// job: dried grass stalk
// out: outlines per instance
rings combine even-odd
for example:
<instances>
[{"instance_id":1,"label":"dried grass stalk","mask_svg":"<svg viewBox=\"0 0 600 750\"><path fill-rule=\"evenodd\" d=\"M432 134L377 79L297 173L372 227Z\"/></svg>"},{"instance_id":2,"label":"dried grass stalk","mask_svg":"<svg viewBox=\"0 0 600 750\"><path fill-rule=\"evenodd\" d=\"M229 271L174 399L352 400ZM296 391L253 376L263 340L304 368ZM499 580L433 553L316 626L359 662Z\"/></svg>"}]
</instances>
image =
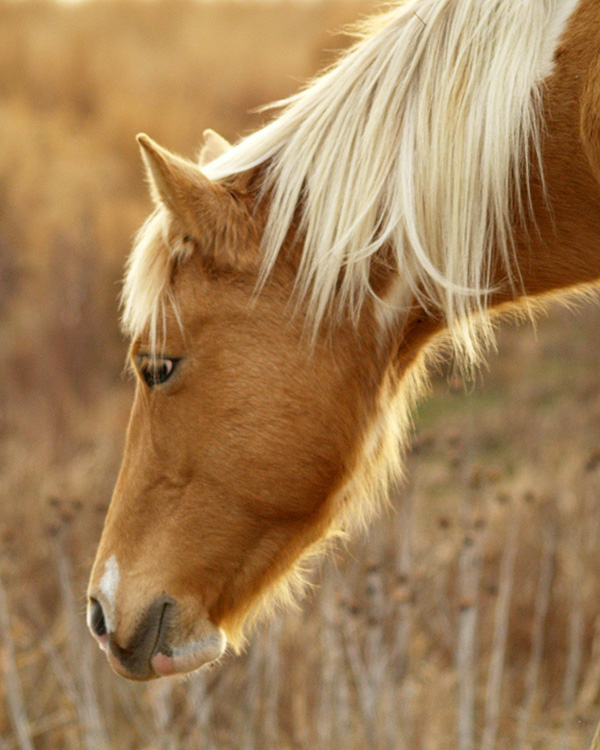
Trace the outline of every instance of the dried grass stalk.
<instances>
[{"instance_id":1,"label":"dried grass stalk","mask_svg":"<svg viewBox=\"0 0 600 750\"><path fill-rule=\"evenodd\" d=\"M507 641L511 599L514 577L515 562L518 549L518 538L520 522L520 516L518 510L509 524L508 535L501 562L499 592L496 605L494 633L486 693L485 725L481 748L485 750L493 750L497 737L500 713L500 694Z\"/></svg>"},{"instance_id":2,"label":"dried grass stalk","mask_svg":"<svg viewBox=\"0 0 600 750\"><path fill-rule=\"evenodd\" d=\"M516 746L519 750L526 748L526 744L537 691L539 675L542 662L544 639L544 632L550 597L554 568L554 556L556 548L556 529L553 527L546 532L542 552L532 628L531 643L531 651L525 679L525 689L524 698L518 720Z\"/></svg>"},{"instance_id":3,"label":"dried grass stalk","mask_svg":"<svg viewBox=\"0 0 600 750\"><path fill-rule=\"evenodd\" d=\"M457 665L459 692L458 701L458 750L473 750L475 726L474 720L476 689L476 664L478 605L478 593L481 570L481 554L482 534L473 526L465 531L459 559L459 618L457 656ZM468 508L464 507L463 512L466 519L468 512ZM466 507L469 500L465 499Z\"/></svg>"},{"instance_id":4,"label":"dried grass stalk","mask_svg":"<svg viewBox=\"0 0 600 750\"><path fill-rule=\"evenodd\" d=\"M22 687L15 661L15 651L8 610L8 602L3 583L0 577L0 634L2 638L2 649L0 653L6 688L6 693L9 711L16 733L20 750L34 750L30 735L30 728L24 700Z\"/></svg>"}]
</instances>

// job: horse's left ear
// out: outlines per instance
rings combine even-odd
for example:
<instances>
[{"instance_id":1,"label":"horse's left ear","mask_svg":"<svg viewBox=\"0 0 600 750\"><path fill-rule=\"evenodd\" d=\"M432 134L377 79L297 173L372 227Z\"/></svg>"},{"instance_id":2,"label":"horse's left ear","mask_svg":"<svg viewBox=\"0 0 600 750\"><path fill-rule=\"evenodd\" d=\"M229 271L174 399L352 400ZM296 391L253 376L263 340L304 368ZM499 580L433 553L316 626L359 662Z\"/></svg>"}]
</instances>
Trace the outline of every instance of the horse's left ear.
<instances>
[{"instance_id":1,"label":"horse's left ear","mask_svg":"<svg viewBox=\"0 0 600 750\"><path fill-rule=\"evenodd\" d=\"M147 170L152 196L156 204L165 206L186 232L196 235L204 231L212 231L223 218L223 203L228 199L222 187L210 181L195 164L172 153L160 146L145 134L139 134L137 138Z\"/></svg>"},{"instance_id":2,"label":"horse's left ear","mask_svg":"<svg viewBox=\"0 0 600 750\"><path fill-rule=\"evenodd\" d=\"M231 149L231 145L227 140L211 129L208 129L203 132L204 138L204 143L200 151L199 158L199 165L202 166L218 158Z\"/></svg>"}]
</instances>

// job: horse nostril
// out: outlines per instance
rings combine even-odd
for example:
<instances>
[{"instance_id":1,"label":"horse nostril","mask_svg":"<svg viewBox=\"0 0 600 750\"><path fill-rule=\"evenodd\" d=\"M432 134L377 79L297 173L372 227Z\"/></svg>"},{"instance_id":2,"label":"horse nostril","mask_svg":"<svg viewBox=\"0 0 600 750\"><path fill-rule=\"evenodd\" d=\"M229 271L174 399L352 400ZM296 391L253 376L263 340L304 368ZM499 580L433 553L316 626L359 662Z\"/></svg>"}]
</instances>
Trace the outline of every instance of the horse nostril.
<instances>
[{"instance_id":1,"label":"horse nostril","mask_svg":"<svg viewBox=\"0 0 600 750\"><path fill-rule=\"evenodd\" d=\"M91 610L89 623L92 630L95 635L100 638L107 634L106 624L102 608L99 602L95 598L90 599Z\"/></svg>"}]
</instances>

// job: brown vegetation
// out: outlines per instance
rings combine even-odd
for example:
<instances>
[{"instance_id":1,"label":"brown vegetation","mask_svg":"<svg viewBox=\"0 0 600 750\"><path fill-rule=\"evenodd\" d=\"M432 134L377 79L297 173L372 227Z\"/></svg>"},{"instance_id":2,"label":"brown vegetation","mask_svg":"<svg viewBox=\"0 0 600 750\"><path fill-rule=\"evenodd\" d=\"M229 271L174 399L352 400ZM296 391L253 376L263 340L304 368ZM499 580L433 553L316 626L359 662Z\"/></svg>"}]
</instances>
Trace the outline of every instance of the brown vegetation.
<instances>
[{"instance_id":1,"label":"brown vegetation","mask_svg":"<svg viewBox=\"0 0 600 750\"><path fill-rule=\"evenodd\" d=\"M286 613L256 634L244 658L226 658L218 669L182 682L161 681L144 687L114 677L83 628L85 581L119 462L132 387L121 375L125 349L117 328L117 284L132 235L149 210L134 134L143 129L172 149L192 155L204 128L211 126L230 139L261 122L247 111L288 93L327 60L344 38L327 33L356 18L367 6L343 3L250 5L161 1L152 3L94 2L74 6L0 1L0 343L4 363L0 389L0 745L10 748L408 748L585 748L591 742L600 696L600 569L598 509L600 482L600 377L598 367L598 310L585 306L577 315L555 310L534 332L505 327L491 368L467 394L456 376L436 375L431 399L421 406L405 484L398 490L395 505L365 536L324 564L315 578L320 584L297 612Z\"/></svg>"}]
</instances>

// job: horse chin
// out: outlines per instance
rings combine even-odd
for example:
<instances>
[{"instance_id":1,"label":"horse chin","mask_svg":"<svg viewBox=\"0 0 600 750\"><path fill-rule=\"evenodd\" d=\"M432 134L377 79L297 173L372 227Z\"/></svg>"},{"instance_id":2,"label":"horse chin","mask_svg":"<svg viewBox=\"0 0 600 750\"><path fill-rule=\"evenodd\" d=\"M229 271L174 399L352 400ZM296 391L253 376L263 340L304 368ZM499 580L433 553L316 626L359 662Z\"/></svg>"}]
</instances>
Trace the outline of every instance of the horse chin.
<instances>
[{"instance_id":1,"label":"horse chin","mask_svg":"<svg viewBox=\"0 0 600 750\"><path fill-rule=\"evenodd\" d=\"M164 649L170 653L165 653L161 650L157 651L151 659L151 666L155 676L159 677L187 673L197 670L214 662L222 656L226 647L226 639L220 628L180 646Z\"/></svg>"}]
</instances>

